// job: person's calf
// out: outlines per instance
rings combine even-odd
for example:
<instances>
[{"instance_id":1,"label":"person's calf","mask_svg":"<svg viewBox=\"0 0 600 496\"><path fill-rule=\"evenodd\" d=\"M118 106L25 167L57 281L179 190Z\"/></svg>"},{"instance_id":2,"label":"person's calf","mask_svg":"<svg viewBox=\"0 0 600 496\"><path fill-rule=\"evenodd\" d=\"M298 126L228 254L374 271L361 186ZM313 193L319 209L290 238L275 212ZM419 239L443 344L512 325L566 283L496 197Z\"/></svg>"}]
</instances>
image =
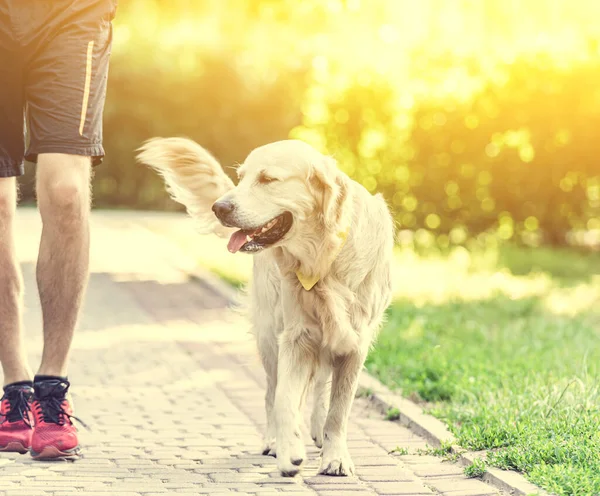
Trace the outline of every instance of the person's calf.
<instances>
[{"instance_id":1,"label":"person's calf","mask_svg":"<svg viewBox=\"0 0 600 496\"><path fill-rule=\"evenodd\" d=\"M7 256L6 251L0 248L0 302L0 352L0 360L3 372L3 381L5 385L18 381L31 380L32 375L26 360L21 324L22 296L22 279L19 267L14 260Z\"/></svg>"},{"instance_id":2,"label":"person's calf","mask_svg":"<svg viewBox=\"0 0 600 496\"><path fill-rule=\"evenodd\" d=\"M84 157L56 154L40 154L38 160L37 189L38 203L43 223L42 235L36 273L43 317L44 337L44 347L39 374L61 376L66 376L68 355L79 312L87 284L89 261L89 224L91 161L89 157Z\"/></svg>"},{"instance_id":3,"label":"person's calf","mask_svg":"<svg viewBox=\"0 0 600 496\"><path fill-rule=\"evenodd\" d=\"M14 238L14 221L17 197L16 183L14 178L0 178L0 303L0 344L0 360L4 374L3 381L5 385L18 381L31 380L32 375L27 363L22 339L21 322L22 278L15 251Z\"/></svg>"}]
</instances>

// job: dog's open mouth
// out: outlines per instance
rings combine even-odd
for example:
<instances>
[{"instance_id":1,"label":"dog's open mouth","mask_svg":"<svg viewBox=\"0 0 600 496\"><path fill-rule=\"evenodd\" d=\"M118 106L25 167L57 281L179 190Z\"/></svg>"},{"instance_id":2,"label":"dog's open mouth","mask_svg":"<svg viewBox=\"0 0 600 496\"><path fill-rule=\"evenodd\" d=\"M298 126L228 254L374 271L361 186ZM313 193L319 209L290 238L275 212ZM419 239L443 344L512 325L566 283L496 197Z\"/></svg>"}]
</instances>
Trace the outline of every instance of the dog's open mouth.
<instances>
[{"instance_id":1,"label":"dog's open mouth","mask_svg":"<svg viewBox=\"0 0 600 496\"><path fill-rule=\"evenodd\" d=\"M290 230L293 220L292 214L288 212L284 212L267 223L254 229L245 229L235 232L231 237L228 244L228 249L231 253L235 253L239 251L251 253L259 251L281 240L286 233Z\"/></svg>"}]
</instances>

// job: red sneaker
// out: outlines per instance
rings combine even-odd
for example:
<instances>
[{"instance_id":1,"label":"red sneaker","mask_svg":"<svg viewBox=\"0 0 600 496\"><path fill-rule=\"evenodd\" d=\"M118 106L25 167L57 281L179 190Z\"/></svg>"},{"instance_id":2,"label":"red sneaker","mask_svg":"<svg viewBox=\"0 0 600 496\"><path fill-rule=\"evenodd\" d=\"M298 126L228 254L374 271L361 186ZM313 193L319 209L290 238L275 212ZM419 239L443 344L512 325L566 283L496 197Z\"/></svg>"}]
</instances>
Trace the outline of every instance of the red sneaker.
<instances>
[{"instance_id":1,"label":"red sneaker","mask_svg":"<svg viewBox=\"0 0 600 496\"><path fill-rule=\"evenodd\" d=\"M33 419L31 412L31 400L33 396L33 389L30 382L25 381L11 384L4 387L4 393L0 401L0 452L13 452L26 453L31 446Z\"/></svg>"},{"instance_id":2,"label":"red sneaker","mask_svg":"<svg viewBox=\"0 0 600 496\"><path fill-rule=\"evenodd\" d=\"M74 418L71 405L66 397L70 384L66 379L55 378L57 379L46 379L34 382L34 398L32 408L34 416L34 429L31 444L31 456L35 459L75 458L79 456L80 450L76 430L71 419Z\"/></svg>"}]
</instances>

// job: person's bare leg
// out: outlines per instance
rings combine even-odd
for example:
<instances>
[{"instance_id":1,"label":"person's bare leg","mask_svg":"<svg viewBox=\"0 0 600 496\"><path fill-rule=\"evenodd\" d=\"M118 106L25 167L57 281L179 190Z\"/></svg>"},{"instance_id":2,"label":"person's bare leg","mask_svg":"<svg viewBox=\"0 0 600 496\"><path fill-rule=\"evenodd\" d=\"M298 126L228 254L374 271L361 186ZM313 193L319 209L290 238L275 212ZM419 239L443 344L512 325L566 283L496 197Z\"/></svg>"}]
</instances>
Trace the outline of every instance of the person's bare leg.
<instances>
[{"instance_id":1,"label":"person's bare leg","mask_svg":"<svg viewBox=\"0 0 600 496\"><path fill-rule=\"evenodd\" d=\"M83 298L87 286L89 271L89 226L91 161L89 157L49 153L39 155L37 171L37 197L43 225L37 268L37 281L43 316L44 347L38 375L67 376L69 351Z\"/></svg>"},{"instance_id":2,"label":"person's bare leg","mask_svg":"<svg viewBox=\"0 0 600 496\"><path fill-rule=\"evenodd\" d=\"M32 374L27 362L23 338L21 319L22 282L21 271L17 260L14 239L14 224L17 199L17 189L15 177L0 178L0 303L0 360L2 364L4 385L14 382L32 380Z\"/></svg>"}]
</instances>

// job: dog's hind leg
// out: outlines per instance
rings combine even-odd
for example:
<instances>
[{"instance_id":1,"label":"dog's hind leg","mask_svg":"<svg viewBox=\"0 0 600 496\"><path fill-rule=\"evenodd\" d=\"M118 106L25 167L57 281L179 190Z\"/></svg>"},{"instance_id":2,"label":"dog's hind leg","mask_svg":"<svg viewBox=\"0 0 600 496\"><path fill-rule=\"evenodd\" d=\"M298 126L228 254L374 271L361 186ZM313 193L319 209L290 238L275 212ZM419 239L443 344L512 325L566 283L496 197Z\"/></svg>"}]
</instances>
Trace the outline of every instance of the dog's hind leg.
<instances>
[{"instance_id":1,"label":"dog's hind leg","mask_svg":"<svg viewBox=\"0 0 600 496\"><path fill-rule=\"evenodd\" d=\"M320 448L323 446L323 435L326 418L329 410L331 389L331 368L327 360L321 357L321 362L316 371L313 396L313 407L310 422L310 428L311 436L316 446Z\"/></svg>"},{"instance_id":2,"label":"dog's hind leg","mask_svg":"<svg viewBox=\"0 0 600 496\"><path fill-rule=\"evenodd\" d=\"M347 426L351 408L357 389L359 374L364 362L365 356L360 353L352 353L347 355L334 358L333 363L333 372L330 409L325 424L321 467L319 473L328 475L345 476L354 474L354 466L347 447Z\"/></svg>"}]
</instances>

